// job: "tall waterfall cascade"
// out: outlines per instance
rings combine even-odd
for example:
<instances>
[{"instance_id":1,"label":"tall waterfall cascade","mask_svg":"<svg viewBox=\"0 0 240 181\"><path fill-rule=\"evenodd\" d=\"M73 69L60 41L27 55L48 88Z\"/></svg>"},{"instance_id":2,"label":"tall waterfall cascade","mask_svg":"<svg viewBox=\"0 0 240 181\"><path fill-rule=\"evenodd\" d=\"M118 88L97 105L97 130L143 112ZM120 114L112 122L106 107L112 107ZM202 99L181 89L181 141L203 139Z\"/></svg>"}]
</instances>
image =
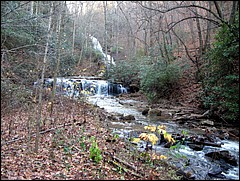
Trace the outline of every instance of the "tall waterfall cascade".
<instances>
[{"instance_id":1,"label":"tall waterfall cascade","mask_svg":"<svg viewBox=\"0 0 240 181\"><path fill-rule=\"evenodd\" d=\"M90 35L89 36L92 41L93 45L93 47L94 49L100 51L103 56L103 61L105 64L106 65L112 64L115 65L115 61L114 60L112 56L111 58L111 56L107 54L107 55L103 52L102 47L99 41L94 36Z\"/></svg>"},{"instance_id":2,"label":"tall waterfall cascade","mask_svg":"<svg viewBox=\"0 0 240 181\"><path fill-rule=\"evenodd\" d=\"M58 77L56 82L57 88L57 92L72 97L78 97L83 95L87 95L94 96L92 95L110 96L108 95L113 96L124 93L127 93L127 89L120 84L114 83L112 83L106 80L96 80L85 78L68 78ZM92 41L93 47L94 49L99 51L103 56L102 62L103 61L107 68L111 65L116 65L114 59L109 55L107 55L103 52L102 47L98 40L94 36L90 35L89 36ZM46 78L44 81L44 87L48 88L52 88L53 86L53 78ZM39 85L39 81L33 83L35 87Z\"/></svg>"}]
</instances>

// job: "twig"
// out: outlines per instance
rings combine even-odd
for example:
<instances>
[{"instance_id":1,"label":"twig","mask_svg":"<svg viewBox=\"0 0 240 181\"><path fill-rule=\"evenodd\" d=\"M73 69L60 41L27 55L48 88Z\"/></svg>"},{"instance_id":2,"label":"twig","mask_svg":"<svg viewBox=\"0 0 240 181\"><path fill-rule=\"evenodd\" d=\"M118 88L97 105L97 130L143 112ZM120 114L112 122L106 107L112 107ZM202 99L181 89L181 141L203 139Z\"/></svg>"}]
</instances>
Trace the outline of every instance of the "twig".
<instances>
[{"instance_id":1,"label":"twig","mask_svg":"<svg viewBox=\"0 0 240 181\"><path fill-rule=\"evenodd\" d=\"M70 123L62 125L61 125L54 128L50 128L50 129L39 132L40 134L44 134L45 133L50 132L56 129L67 126L70 126L74 123ZM1 143L1 147L2 146L6 144L10 144L14 142L26 139L26 136L23 137L9 141ZM76 122L78 123L75 123L73 124L80 125L84 123ZM30 137L32 137L36 136L36 134L34 134Z\"/></svg>"},{"instance_id":2,"label":"twig","mask_svg":"<svg viewBox=\"0 0 240 181\"><path fill-rule=\"evenodd\" d=\"M105 154L110 156L115 160L118 162L123 164L136 171L139 172L136 167L133 166L126 162L127 161L122 160L119 158L115 156L110 154L107 152L105 152ZM129 172L133 175L137 176L138 177L142 177L142 176L128 169L123 168L123 169L125 172ZM111 160L110 161L111 163L120 167L117 163Z\"/></svg>"},{"instance_id":3,"label":"twig","mask_svg":"<svg viewBox=\"0 0 240 181\"><path fill-rule=\"evenodd\" d=\"M130 173L133 175L141 178L142 176L130 170L123 167L117 163L111 160L108 161L110 162L114 165L118 167L122 168L123 171L127 173L129 172Z\"/></svg>"}]
</instances>

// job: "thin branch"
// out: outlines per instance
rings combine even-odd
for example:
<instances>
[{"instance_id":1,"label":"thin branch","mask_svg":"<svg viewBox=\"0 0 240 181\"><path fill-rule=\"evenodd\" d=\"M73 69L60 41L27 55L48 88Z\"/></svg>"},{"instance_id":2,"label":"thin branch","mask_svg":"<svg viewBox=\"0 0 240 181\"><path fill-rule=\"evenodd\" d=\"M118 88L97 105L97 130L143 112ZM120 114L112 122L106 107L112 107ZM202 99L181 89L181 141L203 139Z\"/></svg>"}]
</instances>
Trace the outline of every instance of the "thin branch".
<instances>
[{"instance_id":1,"label":"thin branch","mask_svg":"<svg viewBox=\"0 0 240 181\"><path fill-rule=\"evenodd\" d=\"M220 9L219 4L215 1L214 0L214 4L216 8L218 14L221 19L223 18L222 13Z\"/></svg>"},{"instance_id":2,"label":"thin branch","mask_svg":"<svg viewBox=\"0 0 240 181\"><path fill-rule=\"evenodd\" d=\"M187 47L181 38L179 38L179 37L175 32L173 28L172 31L175 36L176 36L183 45L185 49L187 55L190 60L195 64L196 63L189 54L188 48Z\"/></svg>"},{"instance_id":3,"label":"thin branch","mask_svg":"<svg viewBox=\"0 0 240 181\"><path fill-rule=\"evenodd\" d=\"M10 10L10 11L6 13L3 15L1 16L3 17L14 11L23 6L31 2L29 0L28 2L21 4L15 8ZM1 1L1 3L2 3L2 2Z\"/></svg>"},{"instance_id":4,"label":"thin branch","mask_svg":"<svg viewBox=\"0 0 240 181\"><path fill-rule=\"evenodd\" d=\"M168 30L165 32L167 33L175 26L181 22L189 19L195 19L195 18L207 20L214 23L215 24L219 26L220 24L218 22L208 18L194 16L193 17L189 17L185 18L182 19L177 22L172 22L168 25L170 26ZM154 33L158 32L159 31L155 31ZM171 25L172 24L174 25Z\"/></svg>"},{"instance_id":5,"label":"thin branch","mask_svg":"<svg viewBox=\"0 0 240 181\"><path fill-rule=\"evenodd\" d=\"M134 3L136 3L143 7L144 8L148 9L149 10L157 11L164 14L165 13L172 11L176 9L185 8L191 8L193 7L202 9L211 13L212 15L223 23L227 23L222 19L221 15L220 17L215 14L214 12L207 8L197 5L186 5L173 7L169 9L165 10L161 10L152 8L146 6L141 3L137 2Z\"/></svg>"}]
</instances>

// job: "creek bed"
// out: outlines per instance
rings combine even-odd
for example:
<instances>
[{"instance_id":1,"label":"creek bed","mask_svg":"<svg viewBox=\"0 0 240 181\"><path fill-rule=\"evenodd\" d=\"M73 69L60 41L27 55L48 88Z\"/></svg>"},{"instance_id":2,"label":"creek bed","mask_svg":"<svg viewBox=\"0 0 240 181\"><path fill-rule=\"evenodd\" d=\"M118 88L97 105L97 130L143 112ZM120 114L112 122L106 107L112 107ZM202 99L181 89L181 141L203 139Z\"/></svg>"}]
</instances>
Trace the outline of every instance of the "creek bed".
<instances>
[{"instance_id":1,"label":"creek bed","mask_svg":"<svg viewBox=\"0 0 240 181\"><path fill-rule=\"evenodd\" d=\"M172 150L168 148L165 148L161 145L155 145L152 147L154 151L158 152L164 155L168 155L168 162L182 169L186 173L191 173L189 179L202 180L227 180L239 180L239 142L230 140L221 140L221 147L204 146L204 148L200 151L196 151L192 149L186 145L176 150ZM182 125L177 124L176 122L164 119L162 120L155 120L143 115L134 105L138 104L140 105L144 104L144 102L132 100L125 100L123 101L113 96L90 96L88 99L89 102L103 109L111 115L122 116L133 115L135 118L135 120L128 121L124 121L120 119L116 119L108 124L109 128L115 133L121 137L127 140L131 137L138 137L139 133L146 131L143 126L150 125L165 125L168 133L179 133L183 130L189 134L187 135L192 135L201 134L201 131L194 130ZM224 150L228 150L230 154L234 156L237 160L237 167L227 163L223 163L222 160L214 160L204 155L212 151L216 152ZM143 140L137 144L137 148L140 152L145 150L144 146L145 144Z\"/></svg>"}]
</instances>

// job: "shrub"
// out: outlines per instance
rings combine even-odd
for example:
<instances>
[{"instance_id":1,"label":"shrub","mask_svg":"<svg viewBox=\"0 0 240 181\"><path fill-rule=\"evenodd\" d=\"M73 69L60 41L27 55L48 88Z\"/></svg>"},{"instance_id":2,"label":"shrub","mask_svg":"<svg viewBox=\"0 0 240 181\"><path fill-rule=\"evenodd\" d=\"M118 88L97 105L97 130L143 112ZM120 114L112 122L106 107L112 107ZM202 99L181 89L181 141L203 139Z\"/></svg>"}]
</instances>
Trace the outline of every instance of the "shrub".
<instances>
[{"instance_id":1,"label":"shrub","mask_svg":"<svg viewBox=\"0 0 240 181\"><path fill-rule=\"evenodd\" d=\"M141 90L145 93L147 97L150 102L156 102L158 98L168 98L170 95L175 85L176 85L181 74L180 70L176 65L172 64L167 65L159 61L156 63L152 64L143 66L141 69L140 77L141 79L140 83L141 87Z\"/></svg>"},{"instance_id":2,"label":"shrub","mask_svg":"<svg viewBox=\"0 0 240 181\"><path fill-rule=\"evenodd\" d=\"M125 86L127 86L134 82L139 82L139 76L138 78L139 73L140 65L139 67L139 62L133 59L134 60L123 60L119 62L118 62L116 66L111 66L108 72L107 78L110 79L111 79L115 82L120 82Z\"/></svg>"},{"instance_id":3,"label":"shrub","mask_svg":"<svg viewBox=\"0 0 240 181\"><path fill-rule=\"evenodd\" d=\"M205 77L203 82L204 84L204 91L203 102L205 107L211 109L213 112L213 114L230 121L235 121L239 119L239 33L238 14L236 17L237 19L235 24L229 25L223 24L219 31L216 35L216 41L213 45L212 49L207 52L207 58L210 63L205 63L205 72L209 75Z\"/></svg>"}]
</instances>

